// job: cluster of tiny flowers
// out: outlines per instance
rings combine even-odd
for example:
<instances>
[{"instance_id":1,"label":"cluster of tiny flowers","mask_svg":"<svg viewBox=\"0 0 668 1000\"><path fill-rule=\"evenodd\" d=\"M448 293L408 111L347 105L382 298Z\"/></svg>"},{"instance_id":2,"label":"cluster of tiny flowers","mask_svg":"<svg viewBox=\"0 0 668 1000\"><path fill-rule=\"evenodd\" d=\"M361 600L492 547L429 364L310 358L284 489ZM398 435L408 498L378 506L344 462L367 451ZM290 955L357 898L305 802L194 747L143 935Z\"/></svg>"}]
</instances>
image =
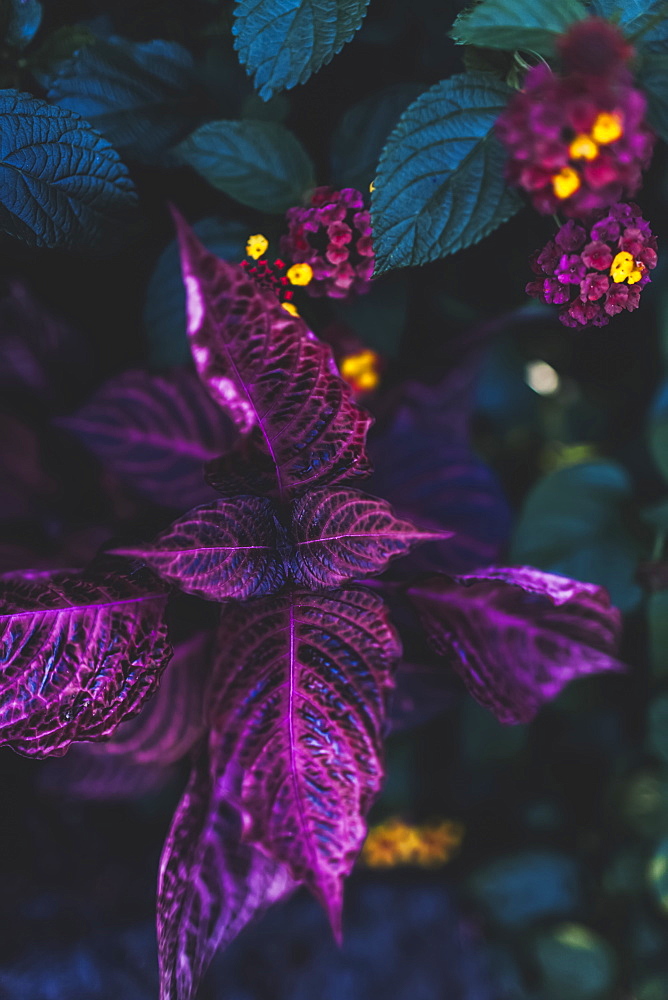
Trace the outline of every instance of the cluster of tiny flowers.
<instances>
[{"instance_id":1,"label":"cluster of tiny flowers","mask_svg":"<svg viewBox=\"0 0 668 1000\"><path fill-rule=\"evenodd\" d=\"M249 260L242 260L241 265L260 287L273 291L281 301L282 307L292 315L299 315L297 308L292 301L293 293L291 286L308 286L314 275L309 263L297 262L289 266L278 258L272 262L263 258L269 247L268 239L260 233L249 237L246 247L247 256L257 262L253 265Z\"/></svg>"},{"instance_id":2,"label":"cluster of tiny flowers","mask_svg":"<svg viewBox=\"0 0 668 1000\"><path fill-rule=\"evenodd\" d=\"M544 63L535 67L527 74L522 92L515 95L497 121L497 132L509 153L508 180L528 192L536 209L543 213L554 213L558 207L567 217L580 218L635 194L641 184L641 172L650 162L655 137L644 121L646 98L633 84L626 62L634 53L617 28L602 19L590 18L578 23L563 36L559 47L564 69L564 74L556 74Z\"/></svg>"},{"instance_id":3,"label":"cluster of tiny flowers","mask_svg":"<svg viewBox=\"0 0 668 1000\"><path fill-rule=\"evenodd\" d=\"M611 317L625 310L632 311L638 307L641 289L650 281L649 271L657 265L657 244L647 221L643 219L637 205L620 203L612 206L607 211L597 213L585 226L570 220L560 228L556 235L532 261L532 270L540 277L526 285L526 293L544 302L561 306L559 317L564 326L574 327L606 325Z\"/></svg>"},{"instance_id":4,"label":"cluster of tiny flowers","mask_svg":"<svg viewBox=\"0 0 668 1000\"><path fill-rule=\"evenodd\" d=\"M312 267L313 278L308 287L308 293L313 296L325 296L342 299L354 294L362 294L369 291L374 268L370 213L365 209L361 193L354 189L335 190L329 187L317 187L313 193L310 206L290 208L286 214L288 233L281 240L281 253L293 261L304 261Z\"/></svg>"}]
</instances>

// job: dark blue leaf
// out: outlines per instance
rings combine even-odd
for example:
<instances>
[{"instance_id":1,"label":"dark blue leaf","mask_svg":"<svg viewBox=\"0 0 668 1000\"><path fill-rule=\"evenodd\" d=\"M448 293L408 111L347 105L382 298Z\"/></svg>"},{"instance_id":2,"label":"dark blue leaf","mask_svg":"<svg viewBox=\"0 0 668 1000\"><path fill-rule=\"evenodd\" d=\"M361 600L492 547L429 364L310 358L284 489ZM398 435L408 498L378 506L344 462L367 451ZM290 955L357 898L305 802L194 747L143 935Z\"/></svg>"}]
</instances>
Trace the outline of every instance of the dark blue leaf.
<instances>
[{"instance_id":1,"label":"dark blue leaf","mask_svg":"<svg viewBox=\"0 0 668 1000\"><path fill-rule=\"evenodd\" d=\"M282 213L290 207L302 202L305 195L315 185L313 165L302 145L290 131L278 123L247 120L237 122L220 120L202 126L178 146L178 155L213 185L241 203L265 212Z\"/></svg>"},{"instance_id":2,"label":"dark blue leaf","mask_svg":"<svg viewBox=\"0 0 668 1000\"><path fill-rule=\"evenodd\" d=\"M460 13L453 26L451 34L457 43L512 51L522 49L546 55L554 55L556 38L574 22L586 17L587 12L581 0L561 0L557 5L551 0L484 0L474 7Z\"/></svg>"},{"instance_id":3,"label":"dark blue leaf","mask_svg":"<svg viewBox=\"0 0 668 1000\"><path fill-rule=\"evenodd\" d=\"M397 267L423 264L459 250L482 239L515 213L522 203L517 193L507 187L504 178L505 153L492 131L496 119L512 94L511 89L490 74L478 72L461 74L436 84L409 107L390 137L381 157L372 198L372 212L377 269L379 273Z\"/></svg>"},{"instance_id":4,"label":"dark blue leaf","mask_svg":"<svg viewBox=\"0 0 668 1000\"><path fill-rule=\"evenodd\" d=\"M159 40L140 43L113 36L79 49L69 60L57 66L41 81L48 89L48 100L85 117L119 152L143 161L154 160L187 135L199 120L201 102L197 89L192 57L188 51L176 43Z\"/></svg>"},{"instance_id":5,"label":"dark blue leaf","mask_svg":"<svg viewBox=\"0 0 668 1000\"><path fill-rule=\"evenodd\" d=\"M136 194L126 169L115 150L78 115L14 90L0 90L0 229L34 246L91 247L104 240L107 248L116 241L132 218L136 207Z\"/></svg>"},{"instance_id":6,"label":"dark blue leaf","mask_svg":"<svg viewBox=\"0 0 668 1000\"><path fill-rule=\"evenodd\" d=\"M10 45L20 49L24 48L30 43L40 27L43 12L41 3L36 0L11 0L11 9L6 41Z\"/></svg>"},{"instance_id":7,"label":"dark blue leaf","mask_svg":"<svg viewBox=\"0 0 668 1000\"><path fill-rule=\"evenodd\" d=\"M649 53L644 56L640 64L638 79L648 98L648 121L664 141L668 141L668 49L665 53Z\"/></svg>"},{"instance_id":8,"label":"dark blue leaf","mask_svg":"<svg viewBox=\"0 0 668 1000\"><path fill-rule=\"evenodd\" d=\"M351 39L362 24L369 0L237 0L233 32L236 36L235 44L240 60L255 79L255 86L262 98L268 99L278 90L289 89L306 80L330 60Z\"/></svg>"},{"instance_id":9,"label":"dark blue leaf","mask_svg":"<svg viewBox=\"0 0 668 1000\"><path fill-rule=\"evenodd\" d=\"M173 240L159 258L148 285L143 315L144 326L149 343L149 358L151 365L157 368L165 368L190 363L191 356L186 331L185 293L181 274L177 241ZM201 220L192 227L205 246L218 257L234 262L244 259L249 230L243 223L227 222L212 217Z\"/></svg>"},{"instance_id":10,"label":"dark blue leaf","mask_svg":"<svg viewBox=\"0 0 668 1000\"><path fill-rule=\"evenodd\" d=\"M638 40L641 48L661 52L668 52L668 19L665 15L664 0L591 0L591 13L610 20L619 25L625 35L632 38L636 33L642 33ZM663 12L663 18L657 18Z\"/></svg>"},{"instance_id":11,"label":"dark blue leaf","mask_svg":"<svg viewBox=\"0 0 668 1000\"><path fill-rule=\"evenodd\" d=\"M577 909L581 896L577 868L574 861L565 855L545 850L536 850L517 855L497 859L477 871L471 881L471 889L495 922L505 927L523 927L540 918L568 915Z\"/></svg>"}]
</instances>

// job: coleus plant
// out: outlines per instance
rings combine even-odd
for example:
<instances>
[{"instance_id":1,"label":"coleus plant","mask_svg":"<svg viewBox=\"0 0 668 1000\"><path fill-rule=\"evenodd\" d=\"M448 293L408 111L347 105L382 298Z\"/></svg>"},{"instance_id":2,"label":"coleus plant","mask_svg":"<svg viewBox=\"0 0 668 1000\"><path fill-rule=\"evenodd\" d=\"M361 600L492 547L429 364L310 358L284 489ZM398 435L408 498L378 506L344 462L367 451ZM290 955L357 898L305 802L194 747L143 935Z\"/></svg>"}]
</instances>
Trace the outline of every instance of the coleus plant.
<instances>
[{"instance_id":1,"label":"coleus plant","mask_svg":"<svg viewBox=\"0 0 668 1000\"><path fill-rule=\"evenodd\" d=\"M187 299L187 327L195 368L226 429L235 426L236 447L206 463L206 475L220 495L183 514L149 544L116 545L82 572L15 571L0 580L0 739L20 753L36 757L63 754L72 743L113 737L110 747L131 761L160 766L191 746L192 772L163 848L158 891L158 934L162 1000L190 1000L214 953L265 908L305 884L324 905L336 937L340 939L343 886L364 840L366 814L383 780L383 739L401 644L382 595L385 589L416 612L435 651L458 672L473 695L506 722L527 721L573 677L622 667L614 657L621 619L602 588L526 568L486 568L460 576L433 574L366 586L360 580L381 575L390 561L421 541L443 542L452 532L416 526L394 514L387 502L358 490L357 482L371 473L365 442L371 421L336 370L330 349L245 270L209 253L180 215L175 213ZM193 697L186 697L191 650L179 645L167 691L146 705L170 657L164 613L171 587L223 605L211 653L192 676Z\"/></svg>"}]
</instances>

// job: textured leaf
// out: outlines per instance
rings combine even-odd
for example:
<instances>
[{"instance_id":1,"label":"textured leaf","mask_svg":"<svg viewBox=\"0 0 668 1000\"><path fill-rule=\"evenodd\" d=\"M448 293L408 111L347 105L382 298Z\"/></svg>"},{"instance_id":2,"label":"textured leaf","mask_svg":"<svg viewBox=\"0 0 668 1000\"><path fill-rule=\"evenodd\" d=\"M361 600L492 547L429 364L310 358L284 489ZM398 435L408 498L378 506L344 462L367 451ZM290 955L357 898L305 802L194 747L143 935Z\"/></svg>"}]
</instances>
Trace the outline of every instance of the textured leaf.
<instances>
[{"instance_id":1,"label":"textured leaf","mask_svg":"<svg viewBox=\"0 0 668 1000\"><path fill-rule=\"evenodd\" d=\"M304 200L306 195L315 185L313 164L302 145L290 131L281 124L249 120L239 121L219 121L205 123L180 144L177 151L180 158L191 166L211 184L243 204L264 212L281 213Z\"/></svg>"},{"instance_id":2,"label":"textured leaf","mask_svg":"<svg viewBox=\"0 0 668 1000\"><path fill-rule=\"evenodd\" d=\"M143 160L155 160L188 134L200 118L202 101L197 89L193 59L188 51L176 43L159 40L139 43L115 36L111 36L78 49L68 61L60 64L40 82L48 89L48 101L85 117L121 154Z\"/></svg>"},{"instance_id":3,"label":"textured leaf","mask_svg":"<svg viewBox=\"0 0 668 1000\"><path fill-rule=\"evenodd\" d=\"M348 580L381 573L391 559L406 554L414 544L432 538L450 537L447 531L429 533L421 531L408 522L397 518L387 502L356 490L320 488L311 491L293 504L291 541L294 545L293 578L298 585L310 589L335 587Z\"/></svg>"},{"instance_id":4,"label":"textured leaf","mask_svg":"<svg viewBox=\"0 0 668 1000\"><path fill-rule=\"evenodd\" d=\"M606 587L614 604L625 612L637 606L642 593L635 579L639 555L638 546L624 522L624 506L631 499L632 489L628 474L622 466L606 461L594 461L561 469L540 480L526 498L516 526L511 548L512 562L532 564L540 569L580 579Z\"/></svg>"},{"instance_id":5,"label":"textured leaf","mask_svg":"<svg viewBox=\"0 0 668 1000\"><path fill-rule=\"evenodd\" d=\"M165 588L154 579L130 578L115 574L96 579L68 573L26 573L10 575L0 579L0 741L25 755L40 757L63 753L73 741L97 739L110 735L122 720L136 712L154 689L171 653L162 619L166 600Z\"/></svg>"},{"instance_id":6,"label":"textured leaf","mask_svg":"<svg viewBox=\"0 0 668 1000\"><path fill-rule=\"evenodd\" d=\"M408 590L432 644L458 672L475 698L492 710L503 723L529 722L543 704L556 696L571 679L608 670L624 669L614 656L620 629L620 616L602 588L526 567L493 568L457 578L435 577Z\"/></svg>"},{"instance_id":7,"label":"textured leaf","mask_svg":"<svg viewBox=\"0 0 668 1000\"><path fill-rule=\"evenodd\" d=\"M281 530L270 499L251 496L239 496L194 508L159 535L151 547L115 549L116 554L141 558L161 577L175 584L185 591L214 601L241 600L274 592L285 582L286 575L279 549Z\"/></svg>"},{"instance_id":8,"label":"textured leaf","mask_svg":"<svg viewBox=\"0 0 668 1000\"><path fill-rule=\"evenodd\" d=\"M180 270L178 242L174 240L166 248L159 258L147 286L143 315L143 322L149 345L149 360L152 366L162 368L191 363L191 357L186 328L186 314L185 291ZM233 261L242 261L245 256L245 247L249 233L248 227L240 222L225 222L212 217L203 219L193 225L193 230L205 246L218 257Z\"/></svg>"},{"instance_id":9,"label":"textured leaf","mask_svg":"<svg viewBox=\"0 0 668 1000\"><path fill-rule=\"evenodd\" d=\"M193 770L187 787L174 815L161 860L158 892L158 937L162 1000L193 1000L201 980L217 949L227 944L254 918L270 905L291 892L296 886L284 865L273 860L252 845L241 843L241 824L238 816L221 796L216 774L211 774L206 754L202 754Z\"/></svg>"},{"instance_id":10,"label":"textured leaf","mask_svg":"<svg viewBox=\"0 0 668 1000\"><path fill-rule=\"evenodd\" d=\"M369 0L237 0L233 28L235 44L240 60L254 78L255 86L262 98L269 99L276 90L289 89L305 81L315 72L330 61L353 36L362 24Z\"/></svg>"},{"instance_id":11,"label":"textured leaf","mask_svg":"<svg viewBox=\"0 0 668 1000\"><path fill-rule=\"evenodd\" d=\"M453 26L451 34L457 43L485 48L502 49L512 51L522 49L545 55L554 55L556 38L565 32L572 23L587 17L587 11L581 0L560 0L558 5L551 0L483 0L472 8L460 13Z\"/></svg>"},{"instance_id":12,"label":"textured leaf","mask_svg":"<svg viewBox=\"0 0 668 1000\"><path fill-rule=\"evenodd\" d=\"M373 593L359 589L323 594L294 593L281 597L259 599L242 606L232 605L223 614L218 642L217 684L211 695L211 722L219 741L215 755L220 767L220 780L244 815L244 837L274 858L287 864L295 880L306 882L327 909L335 934L339 935L343 879L350 871L365 835L364 815L378 792L382 779L381 753L386 694L392 682L392 670L401 650L381 600Z\"/></svg>"},{"instance_id":13,"label":"textured leaf","mask_svg":"<svg viewBox=\"0 0 668 1000\"><path fill-rule=\"evenodd\" d=\"M492 131L495 121L512 94L512 90L491 74L478 72L456 75L435 85L408 108L390 137L381 156L372 197L372 214L377 270L381 272L393 268L426 263L478 242L518 211L522 203L517 193L506 186L504 175L505 153Z\"/></svg>"},{"instance_id":14,"label":"textured leaf","mask_svg":"<svg viewBox=\"0 0 668 1000\"><path fill-rule=\"evenodd\" d=\"M294 495L318 484L365 475L369 469L364 447L371 418L353 401L350 388L340 379L329 347L318 341L300 318L291 316L281 306L275 295L258 287L241 267L232 266L208 253L181 217L176 215L187 298L188 332L197 369L212 398L228 412L239 431L245 435L253 434L259 454L251 458L249 472L264 479L263 490L255 482L252 492L277 492L279 496Z\"/></svg>"},{"instance_id":15,"label":"textured leaf","mask_svg":"<svg viewBox=\"0 0 668 1000\"><path fill-rule=\"evenodd\" d=\"M104 240L105 248L114 246L135 214L136 197L131 180L116 151L78 115L14 90L0 91L0 229L34 246L92 248Z\"/></svg>"},{"instance_id":16,"label":"textured leaf","mask_svg":"<svg viewBox=\"0 0 668 1000\"><path fill-rule=\"evenodd\" d=\"M229 447L234 437L230 422L212 401L193 372L183 368L160 376L139 371L125 373L107 382L78 413L59 422L79 437L101 462L144 497L167 507L185 509L213 497L203 479L203 464Z\"/></svg>"},{"instance_id":17,"label":"textured leaf","mask_svg":"<svg viewBox=\"0 0 668 1000\"><path fill-rule=\"evenodd\" d=\"M23 50L33 39L41 24L43 12L41 3L36 0L9 0L10 11L8 28L5 40L9 45Z\"/></svg>"},{"instance_id":18,"label":"textured leaf","mask_svg":"<svg viewBox=\"0 0 668 1000\"><path fill-rule=\"evenodd\" d=\"M668 19L665 15L664 0L591 0L591 13L612 21L620 26L625 36L633 38L637 33L641 33L638 41L642 50L664 52L668 51ZM656 17L663 13L663 18ZM653 25L648 30L648 24Z\"/></svg>"}]
</instances>

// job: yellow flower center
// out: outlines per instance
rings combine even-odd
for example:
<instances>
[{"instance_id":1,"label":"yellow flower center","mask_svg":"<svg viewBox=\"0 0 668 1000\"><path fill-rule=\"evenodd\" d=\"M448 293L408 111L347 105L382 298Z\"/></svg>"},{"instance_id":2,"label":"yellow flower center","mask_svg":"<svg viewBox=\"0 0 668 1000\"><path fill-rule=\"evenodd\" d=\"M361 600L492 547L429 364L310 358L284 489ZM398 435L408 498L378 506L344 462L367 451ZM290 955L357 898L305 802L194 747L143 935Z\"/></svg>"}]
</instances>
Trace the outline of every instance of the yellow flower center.
<instances>
[{"instance_id":1,"label":"yellow flower center","mask_svg":"<svg viewBox=\"0 0 668 1000\"><path fill-rule=\"evenodd\" d=\"M610 268L610 275L615 283L621 283L628 280L628 284L633 284L640 280L645 266L635 261L634 257L629 253L621 250L615 257Z\"/></svg>"},{"instance_id":2,"label":"yellow flower center","mask_svg":"<svg viewBox=\"0 0 668 1000\"><path fill-rule=\"evenodd\" d=\"M259 234L249 236L246 246L246 251L247 255L257 260L265 254L269 245L268 241L264 235Z\"/></svg>"},{"instance_id":3,"label":"yellow flower center","mask_svg":"<svg viewBox=\"0 0 668 1000\"><path fill-rule=\"evenodd\" d=\"M569 155L571 159L579 159L592 160L596 158L598 154L598 147L591 137L583 133L576 136L569 147Z\"/></svg>"},{"instance_id":4,"label":"yellow flower center","mask_svg":"<svg viewBox=\"0 0 668 1000\"><path fill-rule=\"evenodd\" d=\"M380 380L379 372L377 368L378 356L374 351L367 349L358 353L346 356L340 363L340 370L342 378L358 391L369 392L376 388Z\"/></svg>"},{"instance_id":5,"label":"yellow flower center","mask_svg":"<svg viewBox=\"0 0 668 1000\"><path fill-rule=\"evenodd\" d=\"M580 178L576 170L570 167L565 167L558 173L553 175L552 180L553 189L556 197L562 200L568 198L580 188L581 184Z\"/></svg>"},{"instance_id":6,"label":"yellow flower center","mask_svg":"<svg viewBox=\"0 0 668 1000\"><path fill-rule=\"evenodd\" d=\"M305 286L309 284L313 276L313 271L311 267L308 263L296 263L290 267L287 273L287 277L291 284L301 286Z\"/></svg>"},{"instance_id":7,"label":"yellow flower center","mask_svg":"<svg viewBox=\"0 0 668 1000\"><path fill-rule=\"evenodd\" d=\"M281 305L283 309L293 316L299 316L298 310L293 303L289 302L282 302Z\"/></svg>"},{"instance_id":8,"label":"yellow flower center","mask_svg":"<svg viewBox=\"0 0 668 1000\"><path fill-rule=\"evenodd\" d=\"M591 136L594 141L602 146L613 142L619 139L623 134L623 115L619 112L601 112L597 117L595 121L591 132Z\"/></svg>"}]
</instances>

